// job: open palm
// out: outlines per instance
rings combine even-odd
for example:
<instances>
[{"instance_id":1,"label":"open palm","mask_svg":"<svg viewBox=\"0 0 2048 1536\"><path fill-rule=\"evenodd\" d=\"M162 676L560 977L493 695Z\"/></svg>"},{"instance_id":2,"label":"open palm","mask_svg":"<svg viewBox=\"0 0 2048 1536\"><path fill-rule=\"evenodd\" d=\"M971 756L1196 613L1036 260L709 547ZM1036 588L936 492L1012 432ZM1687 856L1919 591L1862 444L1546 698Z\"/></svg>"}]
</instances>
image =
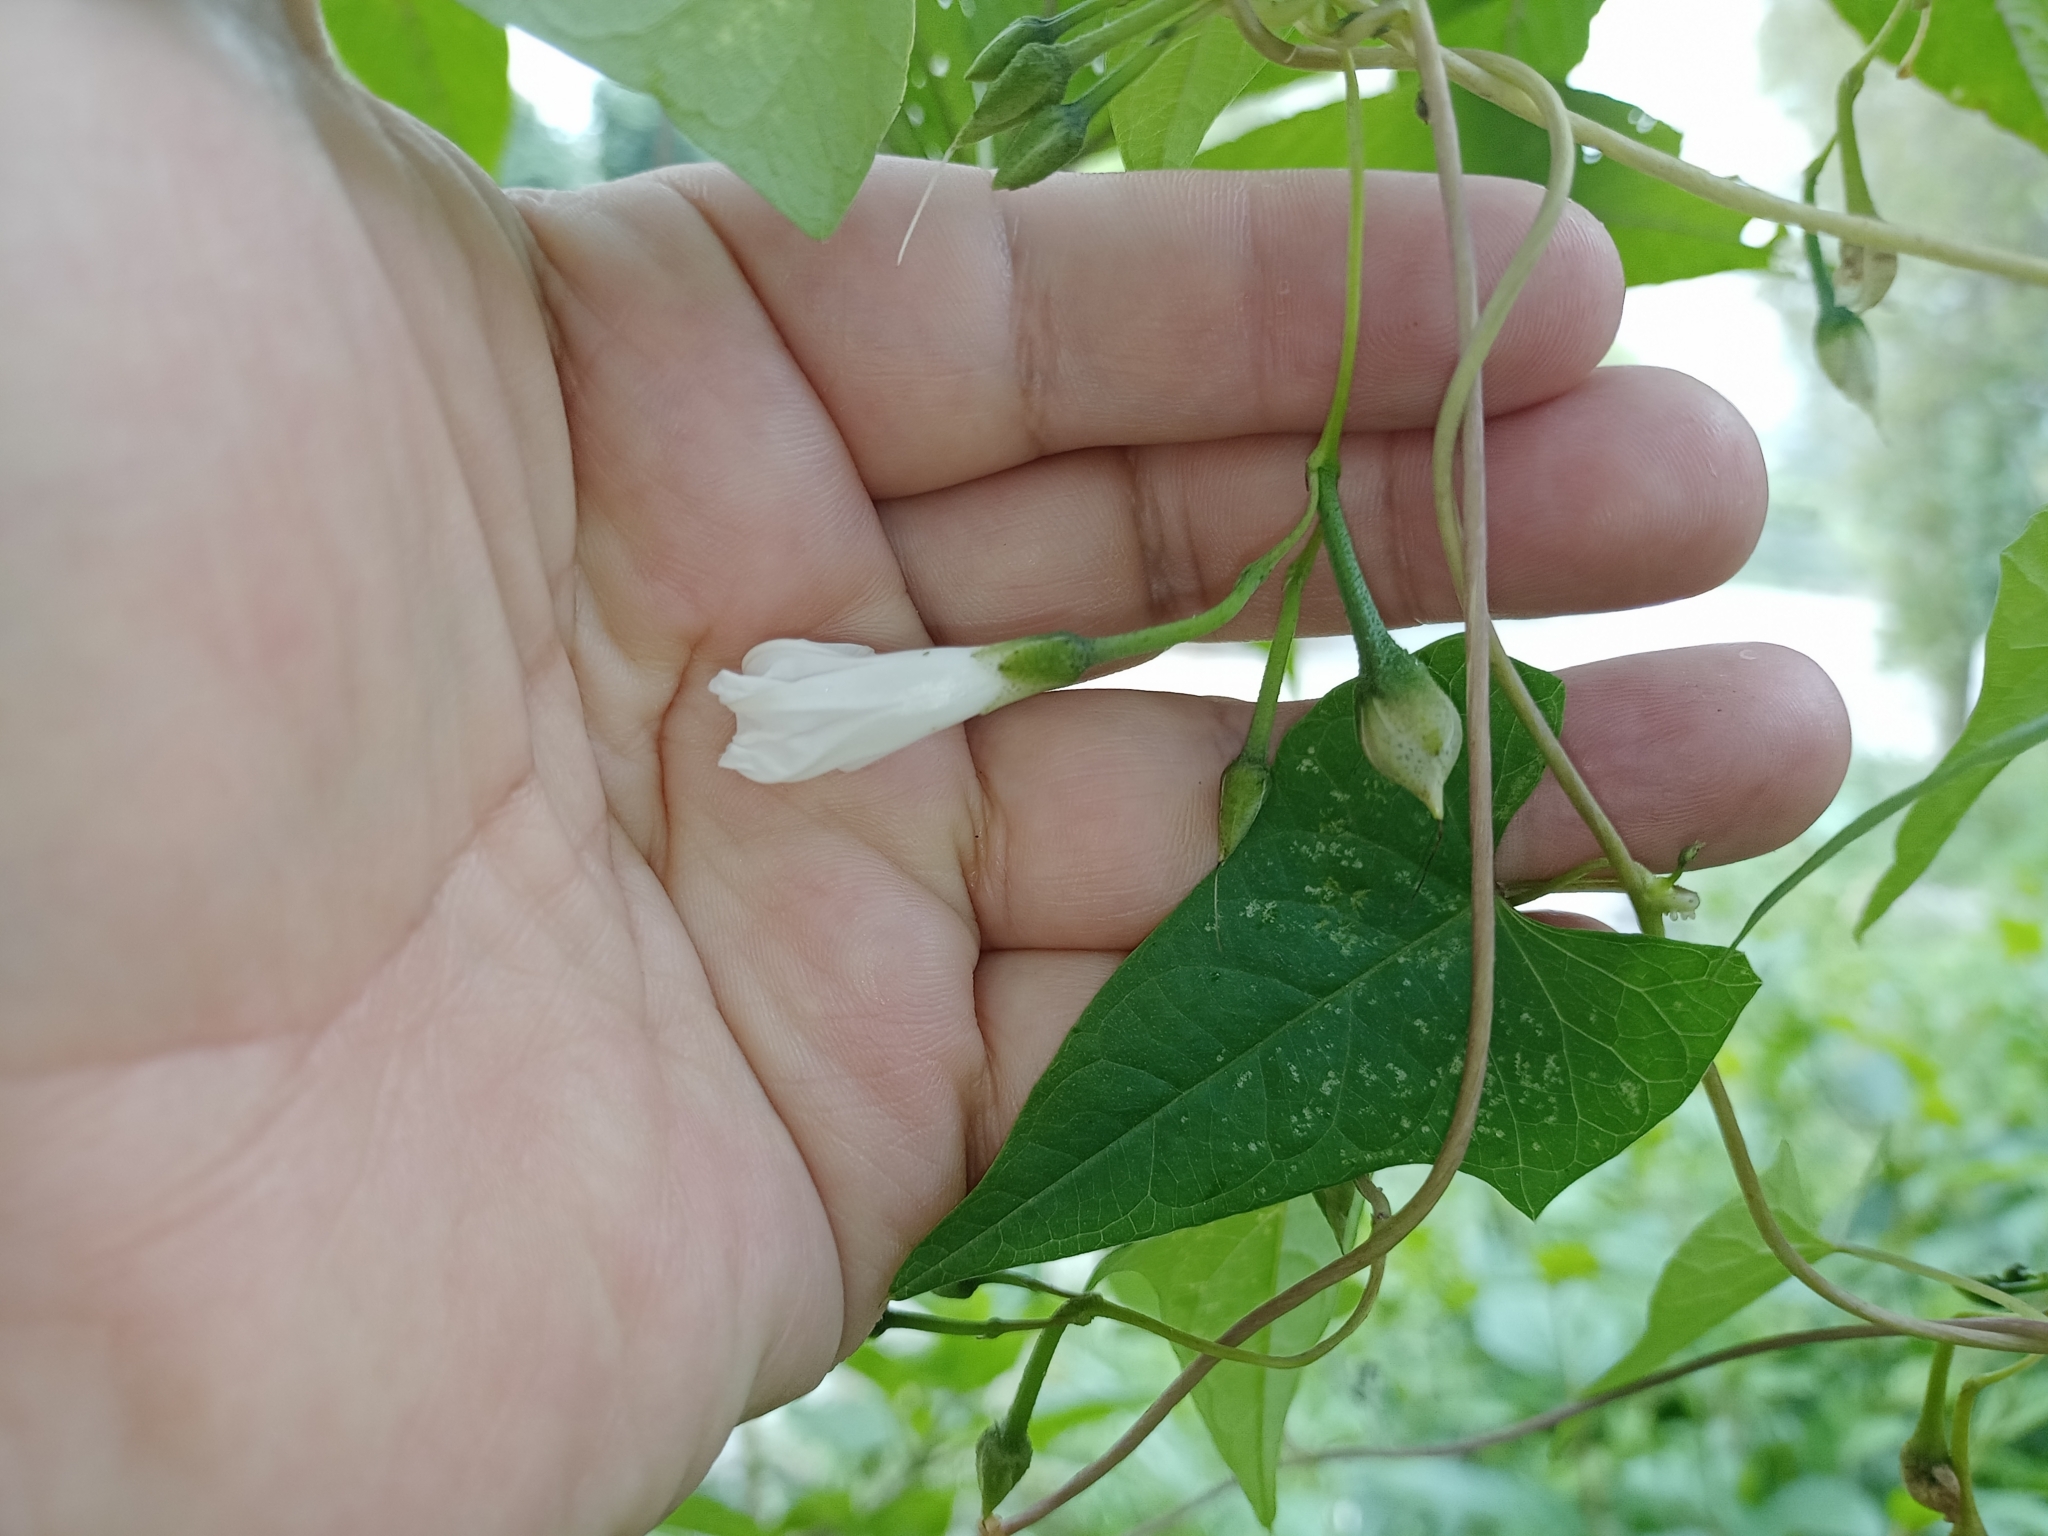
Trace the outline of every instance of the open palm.
<instances>
[{"instance_id":1,"label":"open palm","mask_svg":"<svg viewBox=\"0 0 2048 1536\"><path fill-rule=\"evenodd\" d=\"M28 0L0 18L3 141L53 147L8 161L0 253L0 1198L0 1531L632 1532L659 1518L743 1416L805 1390L872 1323L894 1265L987 1164L1035 1075L1101 979L1213 862L1216 782L1245 728L1239 705L1109 690L1037 698L849 775L763 787L714 766L733 724L705 684L764 637L970 644L1057 627L1102 634L1204 606L1299 513L1301 458L1335 367L1343 189L1339 177L1072 179L1002 197L972 171L946 176L902 265L894 256L925 173L881 169L834 240L812 245L721 172L685 171L511 204L425 131L363 99L322 61L311 7L141 7ZM1597 225L1571 221L1488 372L1501 611L1618 607L1704 588L1741 562L1762 509L1761 465L1746 428L1698 385L1650 370L1602 370L1620 277ZM1666 653L1576 675L1568 738L1649 862L1695 839L1736 858L1796 833L1834 790L1847 742L1833 691L1798 657L1763 648ZM1452 350L1434 188L1392 177L1372 189L1366 331L1345 487L1364 557L1392 622L1445 617L1452 603L1425 506L1425 436ZM1545 790L1509 834L1503 874L1527 878L1589 855L1561 800ZM1533 205L1527 187L1477 189L1493 270ZM1327 589L1310 621L1342 623Z\"/></svg>"}]
</instances>

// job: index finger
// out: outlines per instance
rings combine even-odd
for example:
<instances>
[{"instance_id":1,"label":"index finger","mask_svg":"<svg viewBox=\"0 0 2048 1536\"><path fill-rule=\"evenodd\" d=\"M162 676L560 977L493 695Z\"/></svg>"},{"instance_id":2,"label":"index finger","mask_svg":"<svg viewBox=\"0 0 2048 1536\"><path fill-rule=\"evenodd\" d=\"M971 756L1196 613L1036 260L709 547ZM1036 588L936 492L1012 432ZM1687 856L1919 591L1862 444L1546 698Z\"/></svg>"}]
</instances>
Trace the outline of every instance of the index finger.
<instances>
[{"instance_id":1,"label":"index finger","mask_svg":"<svg viewBox=\"0 0 2048 1536\"><path fill-rule=\"evenodd\" d=\"M826 242L812 242L726 173L692 168L665 174L714 226L843 435L871 495L896 498L967 481L1054 452L1092 446L1194 441L1318 428L1326 411L1340 344L1347 198L1345 173L1204 171L1061 176L1022 193L993 193L984 171L883 158L839 230ZM1447 247L1434 178L1390 171L1368 177L1363 314L1350 424L1355 431L1429 424L1457 355ZM1571 207L1492 353L1484 377L1489 410L1509 411L1560 394L1586 375L1608 350L1620 313L1623 278L1611 241L1595 219ZM1528 182L1472 177L1467 186L1484 292L1526 231L1540 195ZM917 204L935 174L938 180L900 266L895 259Z\"/></svg>"}]
</instances>

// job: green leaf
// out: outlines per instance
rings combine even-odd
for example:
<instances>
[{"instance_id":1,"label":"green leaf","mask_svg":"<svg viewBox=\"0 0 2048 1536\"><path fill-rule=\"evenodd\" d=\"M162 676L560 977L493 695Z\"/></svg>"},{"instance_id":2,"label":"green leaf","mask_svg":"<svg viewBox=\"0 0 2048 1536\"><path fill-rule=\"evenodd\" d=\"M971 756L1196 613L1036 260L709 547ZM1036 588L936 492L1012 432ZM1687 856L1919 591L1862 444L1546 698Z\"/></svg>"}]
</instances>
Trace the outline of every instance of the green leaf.
<instances>
[{"instance_id":1,"label":"green leaf","mask_svg":"<svg viewBox=\"0 0 2048 1536\"><path fill-rule=\"evenodd\" d=\"M1789 1274L1758 1233L1743 1198L1738 1194L1694 1227L1667 1262L1653 1290L1644 1333L1630 1351L1586 1390L1594 1394L1653 1371L1672 1355L1774 1288ZM1814 1230L1817 1224L1789 1143L1783 1143L1761 1181L1769 1204L1797 1251L1811 1261L1833 1250Z\"/></svg>"},{"instance_id":2,"label":"green leaf","mask_svg":"<svg viewBox=\"0 0 2048 1536\"><path fill-rule=\"evenodd\" d=\"M953 1490L923 1486L913 1486L873 1511L861 1525L861 1529L875 1536L942 1536L949 1526L955 1501Z\"/></svg>"},{"instance_id":3,"label":"green leaf","mask_svg":"<svg viewBox=\"0 0 2048 1536\"><path fill-rule=\"evenodd\" d=\"M1942 762L1948 767L1998 736L2048 711L2048 509L2037 515L2001 555L1999 590L1986 640L1981 691L1963 731ZM1872 894L1856 927L1860 936L1925 872L1977 798L2006 764L2001 761L1975 770L1920 798L1902 823L1896 837L1894 859Z\"/></svg>"},{"instance_id":4,"label":"green leaf","mask_svg":"<svg viewBox=\"0 0 2048 1536\"><path fill-rule=\"evenodd\" d=\"M1194 164L1203 168L1242 170L1345 166L1348 158L1342 102L1294 115L1263 126L1199 153ZM1413 113L1414 91L1398 89L1361 102L1368 167L1379 169L1427 170L1434 166L1427 127Z\"/></svg>"},{"instance_id":5,"label":"green leaf","mask_svg":"<svg viewBox=\"0 0 2048 1536\"><path fill-rule=\"evenodd\" d=\"M1488 0L1484 3L1444 5L1436 8L1443 41L1447 46L1485 48L1505 52L1529 64L1554 82L1561 82L1582 59L1588 47L1591 23L1603 0Z\"/></svg>"},{"instance_id":6,"label":"green leaf","mask_svg":"<svg viewBox=\"0 0 2048 1536\"><path fill-rule=\"evenodd\" d=\"M1898 811L1981 770L2000 766L2048 738L2048 713L2043 713L1940 765L1926 777L1860 814L1768 893L1752 911L1733 942L1738 946L1772 909L1816 871Z\"/></svg>"},{"instance_id":7,"label":"green leaf","mask_svg":"<svg viewBox=\"0 0 2048 1536\"><path fill-rule=\"evenodd\" d=\"M692 144L734 170L804 231L820 239L832 231L855 196L903 97L914 24L913 0L588 0L470 0L474 7L498 22L522 27L630 88L656 96L677 128Z\"/></svg>"},{"instance_id":8,"label":"green leaf","mask_svg":"<svg viewBox=\"0 0 2048 1536\"><path fill-rule=\"evenodd\" d=\"M709 1536L761 1536L761 1528L751 1517L702 1494L691 1496L658 1527L656 1531L684 1531L705 1533Z\"/></svg>"},{"instance_id":9,"label":"green leaf","mask_svg":"<svg viewBox=\"0 0 2048 1536\"><path fill-rule=\"evenodd\" d=\"M1032 1261L1130 1242L1267 1205L1390 1165L1427 1162L1438 1150L1454 1095L1467 1027L1470 945L1463 761L1447 785L1445 823L1367 767L1358 748L1349 683L1331 692L1284 740L1267 805L1240 848L1147 939L1094 998L1027 1101L1009 1141L981 1183L911 1256L894 1283L898 1296ZM1530 1214L1648 1130L1683 1102L1758 983L1740 955L1662 939L1550 927L1500 909L1495 1038L1467 1168ZM1503 700L1495 697L1497 832L1542 776L1541 758ZM1462 696L1462 641L1453 637L1421 653L1453 698ZM1563 687L1553 676L1524 669L1547 713L1560 717Z\"/></svg>"},{"instance_id":10,"label":"green leaf","mask_svg":"<svg viewBox=\"0 0 2048 1536\"><path fill-rule=\"evenodd\" d=\"M507 74L508 48L504 32L453 0L323 0L322 12L337 55L363 86L439 131L487 170L494 169L505 144L513 119L513 96Z\"/></svg>"},{"instance_id":11,"label":"green leaf","mask_svg":"<svg viewBox=\"0 0 2048 1536\"><path fill-rule=\"evenodd\" d=\"M1628 285L1660 283L1726 270L1764 268L1771 259L1770 246L1745 246L1740 239L1747 216L1718 207L1615 161L1580 165L1574 181L1573 199L1603 222L1616 244ZM1267 125L1199 156L1199 166L1222 168L1344 165L1346 145L1341 103ZM1541 183L1548 175L1548 145L1543 130L1489 103L1461 94L1457 106L1466 170L1475 174L1512 176ZM1427 128L1414 113L1416 90L1411 84L1365 102L1367 163L1374 168L1431 171L1435 162ZM1625 102L1566 88L1561 93L1572 110L1675 156L1682 144L1680 133Z\"/></svg>"},{"instance_id":12,"label":"green leaf","mask_svg":"<svg viewBox=\"0 0 2048 1536\"><path fill-rule=\"evenodd\" d=\"M2043 47L2043 0L1936 0L1927 38L1915 66L1916 77L1957 105L1982 112L1996 124L2048 150L2048 60ZM1892 0L1833 0L1835 8L1866 40L1875 36L1892 9ZM1913 25L1897 26L1881 54L1897 63L1912 39Z\"/></svg>"},{"instance_id":13,"label":"green leaf","mask_svg":"<svg viewBox=\"0 0 2048 1536\"><path fill-rule=\"evenodd\" d=\"M1247 1312L1339 1256L1329 1225L1312 1200L1299 1200L1118 1248L1098 1265L1090 1287L1105 1282L1115 1298L1205 1339L1217 1337ZM1224 1362L1195 1387L1192 1398L1222 1458L1243 1489L1261 1523L1270 1527L1274 1521L1285 1419L1301 1373ZM1244 1347L1263 1352L1293 1354L1315 1345L1333 1315L1338 1300L1333 1287L1253 1337ZM1175 1347L1184 1365L1193 1352Z\"/></svg>"},{"instance_id":14,"label":"green leaf","mask_svg":"<svg viewBox=\"0 0 2048 1536\"><path fill-rule=\"evenodd\" d=\"M956 0L917 0L914 40L901 108L888 128L886 146L892 153L931 159L943 159L977 103L974 86L964 78L966 69L990 41L1019 15L1040 11L1034 0L977 0L971 11Z\"/></svg>"},{"instance_id":15,"label":"green leaf","mask_svg":"<svg viewBox=\"0 0 2048 1536\"><path fill-rule=\"evenodd\" d=\"M1247 44L1230 17L1216 14L1176 40L1147 72L1113 99L1111 113L1117 144L1126 168L1136 170L1191 166L1215 117L1248 86L1266 61Z\"/></svg>"},{"instance_id":16,"label":"green leaf","mask_svg":"<svg viewBox=\"0 0 2048 1536\"><path fill-rule=\"evenodd\" d=\"M986 1339L957 1335L925 1335L932 1341L924 1347L885 1351L872 1342L864 1344L845 1362L848 1367L870 1379L891 1395L910 1385L962 1394L980 1390L1013 1366L1029 1337L1021 1331Z\"/></svg>"}]
</instances>

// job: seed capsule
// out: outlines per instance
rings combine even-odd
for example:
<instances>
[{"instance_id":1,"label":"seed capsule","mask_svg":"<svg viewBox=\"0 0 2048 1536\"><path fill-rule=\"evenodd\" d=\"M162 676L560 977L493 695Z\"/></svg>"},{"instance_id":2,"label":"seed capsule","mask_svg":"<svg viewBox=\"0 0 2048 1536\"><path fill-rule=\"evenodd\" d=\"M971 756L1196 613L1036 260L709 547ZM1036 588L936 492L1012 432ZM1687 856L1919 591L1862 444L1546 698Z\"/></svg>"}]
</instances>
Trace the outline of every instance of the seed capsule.
<instances>
[{"instance_id":1,"label":"seed capsule","mask_svg":"<svg viewBox=\"0 0 2048 1536\"><path fill-rule=\"evenodd\" d=\"M1444 819L1443 788L1462 748L1462 721L1454 704L1420 664L1414 664L1399 677L1382 679L1380 690L1369 693L1361 679L1356 704L1357 727L1365 757L1382 775L1419 798L1437 821Z\"/></svg>"},{"instance_id":2,"label":"seed capsule","mask_svg":"<svg viewBox=\"0 0 2048 1536\"><path fill-rule=\"evenodd\" d=\"M1840 249L1833 279L1838 301L1854 313L1861 314L1874 307L1887 293L1898 271L1898 256L1893 252L1843 244Z\"/></svg>"},{"instance_id":3,"label":"seed capsule","mask_svg":"<svg viewBox=\"0 0 2048 1536\"><path fill-rule=\"evenodd\" d=\"M1849 309L1837 305L1822 312L1815 329L1815 352L1823 371L1842 393L1873 417L1877 414L1878 360L1875 343L1863 321Z\"/></svg>"}]
</instances>

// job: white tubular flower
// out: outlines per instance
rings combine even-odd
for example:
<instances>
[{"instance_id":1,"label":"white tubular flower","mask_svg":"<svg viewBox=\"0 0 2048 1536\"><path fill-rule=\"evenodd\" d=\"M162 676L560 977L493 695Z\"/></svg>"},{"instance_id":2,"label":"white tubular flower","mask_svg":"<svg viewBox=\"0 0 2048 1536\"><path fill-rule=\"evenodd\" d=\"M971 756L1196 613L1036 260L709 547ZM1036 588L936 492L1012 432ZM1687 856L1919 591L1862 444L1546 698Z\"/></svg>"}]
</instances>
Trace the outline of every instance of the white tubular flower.
<instances>
[{"instance_id":1,"label":"white tubular flower","mask_svg":"<svg viewBox=\"0 0 2048 1536\"><path fill-rule=\"evenodd\" d=\"M709 684L712 692L737 715L738 730L718 762L758 783L796 782L833 770L854 771L924 737L1043 690L1075 680L1087 664L1080 643L1065 635L977 648L949 647L878 654L866 646L790 639L767 640L746 653L740 672L720 671Z\"/></svg>"}]
</instances>

